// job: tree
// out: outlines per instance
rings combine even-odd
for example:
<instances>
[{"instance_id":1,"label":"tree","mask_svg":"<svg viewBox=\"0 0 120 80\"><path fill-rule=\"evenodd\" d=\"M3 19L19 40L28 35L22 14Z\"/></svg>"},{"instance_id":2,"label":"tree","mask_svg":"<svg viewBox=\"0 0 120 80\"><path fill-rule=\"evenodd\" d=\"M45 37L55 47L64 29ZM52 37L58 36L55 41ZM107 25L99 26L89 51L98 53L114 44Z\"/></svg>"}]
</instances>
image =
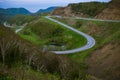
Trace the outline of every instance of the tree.
<instances>
[{"instance_id":1,"label":"tree","mask_svg":"<svg viewBox=\"0 0 120 80\"><path fill-rule=\"evenodd\" d=\"M5 36L6 37L0 37L0 47L1 51L0 49L2 57L2 62L4 66L5 62L5 57L8 52L7 52L11 47L12 49L13 44L14 46L16 42L14 39L13 41L14 37L12 36L10 36L9 39Z\"/></svg>"}]
</instances>

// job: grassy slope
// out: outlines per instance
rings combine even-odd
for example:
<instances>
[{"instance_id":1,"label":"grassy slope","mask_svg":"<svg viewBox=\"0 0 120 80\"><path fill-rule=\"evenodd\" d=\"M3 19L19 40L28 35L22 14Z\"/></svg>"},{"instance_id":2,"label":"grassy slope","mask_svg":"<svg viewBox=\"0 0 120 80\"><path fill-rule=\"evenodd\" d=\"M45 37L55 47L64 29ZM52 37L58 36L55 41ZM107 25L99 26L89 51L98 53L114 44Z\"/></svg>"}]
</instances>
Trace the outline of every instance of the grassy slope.
<instances>
[{"instance_id":1,"label":"grassy slope","mask_svg":"<svg viewBox=\"0 0 120 80\"><path fill-rule=\"evenodd\" d=\"M57 23L52 22L48 20L43 17L42 16L42 20L41 18L42 22L45 22L50 24L45 26L47 26L53 28L50 26L58 26L62 29L64 30L64 32L62 31L63 35L61 37L63 39L58 40L58 41L62 40L60 41L65 41L67 49L72 49L80 47L86 44L86 39L78 34L72 31L67 29L62 26L57 24ZM31 35L28 35L20 34L21 38L22 36L23 38L28 40L38 45L46 45L44 44L49 43L48 39L46 38L43 39L39 37L39 35L33 32L29 29L29 27L25 28L24 28L23 32L25 30L31 33L29 34ZM42 26L40 27L44 27L44 25ZM55 38L53 37L55 36L51 37L51 38ZM78 44L73 44L76 43ZM59 37L61 36L57 36ZM46 30L47 32L47 29Z\"/></svg>"}]
</instances>

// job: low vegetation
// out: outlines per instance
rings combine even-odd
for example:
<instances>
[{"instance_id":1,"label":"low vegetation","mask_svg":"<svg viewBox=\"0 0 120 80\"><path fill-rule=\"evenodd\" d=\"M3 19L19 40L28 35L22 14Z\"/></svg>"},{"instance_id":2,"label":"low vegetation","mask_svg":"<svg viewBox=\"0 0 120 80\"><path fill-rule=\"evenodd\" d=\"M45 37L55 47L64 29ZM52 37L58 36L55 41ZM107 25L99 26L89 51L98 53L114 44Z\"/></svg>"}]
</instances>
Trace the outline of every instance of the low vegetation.
<instances>
[{"instance_id":1,"label":"low vegetation","mask_svg":"<svg viewBox=\"0 0 120 80\"><path fill-rule=\"evenodd\" d=\"M80 79L84 79L86 74L85 73L84 71L80 69L80 65L70 60L65 57L60 55L56 55L52 53L40 50L40 48L39 48L30 42L27 41L22 39L7 28L4 28L1 24L0 27L0 72L2 77L0 77L1 79L14 80L14 79L17 80L21 79L24 80L28 79L31 80L37 80L41 79L36 75L43 75L42 78L44 78L41 80L46 80L46 79L50 80L53 79L57 80L60 79L71 80ZM49 76L51 76L51 79L49 79ZM20 73L16 73L16 71L18 72ZM31 76L31 78L27 76ZM31 74L33 74L35 75L32 75ZM46 74L44 75L42 74ZM6 76L3 76L4 75ZM55 75L57 76L54 76ZM47 77L44 77L45 76Z\"/></svg>"}]
</instances>

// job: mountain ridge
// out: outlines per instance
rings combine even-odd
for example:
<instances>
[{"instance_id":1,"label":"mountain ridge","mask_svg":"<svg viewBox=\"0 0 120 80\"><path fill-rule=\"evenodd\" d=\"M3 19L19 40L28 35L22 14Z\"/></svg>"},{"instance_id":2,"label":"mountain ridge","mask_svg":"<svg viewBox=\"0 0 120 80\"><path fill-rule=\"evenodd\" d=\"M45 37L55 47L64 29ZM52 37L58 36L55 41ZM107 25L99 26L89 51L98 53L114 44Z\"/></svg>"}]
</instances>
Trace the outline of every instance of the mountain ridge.
<instances>
[{"instance_id":1,"label":"mountain ridge","mask_svg":"<svg viewBox=\"0 0 120 80\"><path fill-rule=\"evenodd\" d=\"M24 8L11 8L3 9L5 8L0 8L0 13L5 13L12 15L21 14L31 14L31 12ZM3 11L4 12L2 12L2 11Z\"/></svg>"},{"instance_id":2,"label":"mountain ridge","mask_svg":"<svg viewBox=\"0 0 120 80\"><path fill-rule=\"evenodd\" d=\"M43 13L47 13L51 12L58 7L49 7L45 9L39 9L36 13L36 14Z\"/></svg>"},{"instance_id":3,"label":"mountain ridge","mask_svg":"<svg viewBox=\"0 0 120 80\"><path fill-rule=\"evenodd\" d=\"M31 12L25 8L21 8L23 7L19 8L11 8L3 9L5 8L0 8L0 21L1 23L9 19L14 16L19 15L34 15L43 13L47 13L51 12L58 7L49 7L46 9L41 9L34 13Z\"/></svg>"}]
</instances>

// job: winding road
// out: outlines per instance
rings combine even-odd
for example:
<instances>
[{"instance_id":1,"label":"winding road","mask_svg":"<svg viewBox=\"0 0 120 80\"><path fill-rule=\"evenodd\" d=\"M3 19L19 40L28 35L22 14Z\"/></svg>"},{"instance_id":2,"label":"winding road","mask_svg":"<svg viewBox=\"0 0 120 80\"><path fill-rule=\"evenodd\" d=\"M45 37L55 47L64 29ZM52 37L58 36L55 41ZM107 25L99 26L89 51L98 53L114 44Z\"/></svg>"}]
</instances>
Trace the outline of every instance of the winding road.
<instances>
[{"instance_id":1,"label":"winding road","mask_svg":"<svg viewBox=\"0 0 120 80\"><path fill-rule=\"evenodd\" d=\"M50 51L55 53L58 54L67 54L79 52L92 48L95 44L95 42L94 38L93 38L90 36L76 29L72 28L72 27L67 25L52 18L50 17L55 17L62 18L61 16L45 16L45 18L49 20L59 24L62 25L62 26L67 28L79 34L80 35L84 36L86 38L87 42L87 44L79 48L74 49L70 50L60 51ZM79 19L86 20L99 21L113 22L120 22L120 20L106 20L96 19L86 18L82 18L76 17L73 19ZM23 29L26 24L23 25L19 27L21 28L17 29L16 30L15 32L17 33ZM4 26L9 27L13 27L11 26L10 26L5 23L4 22ZM64 18L68 18L69 17L64 17Z\"/></svg>"},{"instance_id":2,"label":"winding road","mask_svg":"<svg viewBox=\"0 0 120 80\"><path fill-rule=\"evenodd\" d=\"M62 18L66 18L77 19L86 20L90 21L89 20L93 21L97 21L110 22L120 22L120 20L105 20L92 18L87 18L75 17L69 17L57 16L50 16L53 17Z\"/></svg>"},{"instance_id":3,"label":"winding road","mask_svg":"<svg viewBox=\"0 0 120 80\"><path fill-rule=\"evenodd\" d=\"M65 24L54 19L50 18L50 16L46 16L45 18L49 20L57 23L75 32L79 34L80 35L84 36L87 40L87 44L85 46L78 48L70 50L62 51L51 51L57 54L67 54L74 53L86 50L94 46L95 45L95 41L94 38L93 38L90 36L82 32L77 30L77 29L72 28L72 27Z\"/></svg>"},{"instance_id":4,"label":"winding road","mask_svg":"<svg viewBox=\"0 0 120 80\"><path fill-rule=\"evenodd\" d=\"M15 26L9 26L11 25L6 22L5 22L2 24L6 27L12 28L17 27L16 26L19 27L21 27L17 29L16 28L15 33L17 33L23 29L27 24L28 23L22 24L24 25L18 26L17 25Z\"/></svg>"}]
</instances>

